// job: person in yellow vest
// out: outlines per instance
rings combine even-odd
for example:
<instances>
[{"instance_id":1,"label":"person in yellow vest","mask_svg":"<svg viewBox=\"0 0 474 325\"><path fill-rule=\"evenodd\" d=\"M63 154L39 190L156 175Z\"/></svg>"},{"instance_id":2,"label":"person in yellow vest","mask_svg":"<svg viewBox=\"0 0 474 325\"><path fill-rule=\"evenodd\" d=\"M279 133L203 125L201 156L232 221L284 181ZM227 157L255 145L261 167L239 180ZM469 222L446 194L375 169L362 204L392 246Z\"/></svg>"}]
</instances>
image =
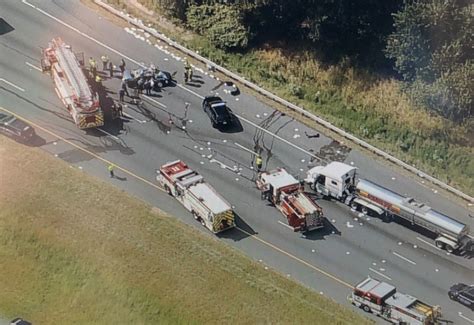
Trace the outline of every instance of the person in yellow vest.
<instances>
[{"instance_id":1,"label":"person in yellow vest","mask_svg":"<svg viewBox=\"0 0 474 325\"><path fill-rule=\"evenodd\" d=\"M100 76L98 75L96 75L95 78L95 89L98 93L101 88L102 84L102 80Z\"/></svg>"},{"instance_id":2,"label":"person in yellow vest","mask_svg":"<svg viewBox=\"0 0 474 325\"><path fill-rule=\"evenodd\" d=\"M93 77L95 77L97 73L97 65L95 60L91 57L89 59L89 63L90 71Z\"/></svg>"},{"instance_id":3,"label":"person in yellow vest","mask_svg":"<svg viewBox=\"0 0 474 325\"><path fill-rule=\"evenodd\" d=\"M109 164L108 168L109 174L110 172L110 177L113 178L114 178L115 174L114 176L114 166L113 164Z\"/></svg>"},{"instance_id":4,"label":"person in yellow vest","mask_svg":"<svg viewBox=\"0 0 474 325\"><path fill-rule=\"evenodd\" d=\"M101 58L101 60L103 64L103 71L106 71L108 67L109 57L106 55L102 55Z\"/></svg>"},{"instance_id":5,"label":"person in yellow vest","mask_svg":"<svg viewBox=\"0 0 474 325\"><path fill-rule=\"evenodd\" d=\"M262 168L263 162L263 161L260 155L257 155L255 161L257 170L259 173Z\"/></svg>"}]
</instances>

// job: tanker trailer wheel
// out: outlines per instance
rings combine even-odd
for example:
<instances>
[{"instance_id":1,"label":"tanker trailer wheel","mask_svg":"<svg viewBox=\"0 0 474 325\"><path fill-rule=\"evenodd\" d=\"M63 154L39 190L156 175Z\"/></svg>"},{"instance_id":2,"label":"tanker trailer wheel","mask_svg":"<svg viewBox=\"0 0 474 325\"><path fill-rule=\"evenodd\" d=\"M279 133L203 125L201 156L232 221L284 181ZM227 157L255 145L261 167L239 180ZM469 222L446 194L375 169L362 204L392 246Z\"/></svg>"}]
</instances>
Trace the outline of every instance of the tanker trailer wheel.
<instances>
[{"instance_id":1,"label":"tanker trailer wheel","mask_svg":"<svg viewBox=\"0 0 474 325\"><path fill-rule=\"evenodd\" d=\"M362 308L365 312L370 313L371 311L370 307L366 305L363 305Z\"/></svg>"},{"instance_id":2,"label":"tanker trailer wheel","mask_svg":"<svg viewBox=\"0 0 474 325\"><path fill-rule=\"evenodd\" d=\"M439 249L443 249L445 248L445 244L443 242L439 241L435 241L436 248L437 246Z\"/></svg>"},{"instance_id":3,"label":"tanker trailer wheel","mask_svg":"<svg viewBox=\"0 0 474 325\"><path fill-rule=\"evenodd\" d=\"M350 207L356 211L358 210L359 205L357 204L358 203L352 202L350 206L352 206Z\"/></svg>"}]
</instances>

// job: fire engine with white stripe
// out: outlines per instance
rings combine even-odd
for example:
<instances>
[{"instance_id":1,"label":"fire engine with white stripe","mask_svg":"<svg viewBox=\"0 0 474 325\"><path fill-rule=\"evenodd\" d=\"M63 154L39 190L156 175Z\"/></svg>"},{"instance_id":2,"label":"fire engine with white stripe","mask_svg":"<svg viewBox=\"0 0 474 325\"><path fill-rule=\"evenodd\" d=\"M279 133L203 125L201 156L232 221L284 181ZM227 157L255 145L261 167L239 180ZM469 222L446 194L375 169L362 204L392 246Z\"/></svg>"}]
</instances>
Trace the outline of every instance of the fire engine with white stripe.
<instances>
[{"instance_id":1,"label":"fire engine with white stripe","mask_svg":"<svg viewBox=\"0 0 474 325\"><path fill-rule=\"evenodd\" d=\"M157 180L160 184L169 194L175 198L204 226L214 233L218 233L231 228L235 227L235 219L234 212L231 206L211 185L204 181L202 176L188 167L184 162L178 160L162 165L157 172Z\"/></svg>"}]
</instances>

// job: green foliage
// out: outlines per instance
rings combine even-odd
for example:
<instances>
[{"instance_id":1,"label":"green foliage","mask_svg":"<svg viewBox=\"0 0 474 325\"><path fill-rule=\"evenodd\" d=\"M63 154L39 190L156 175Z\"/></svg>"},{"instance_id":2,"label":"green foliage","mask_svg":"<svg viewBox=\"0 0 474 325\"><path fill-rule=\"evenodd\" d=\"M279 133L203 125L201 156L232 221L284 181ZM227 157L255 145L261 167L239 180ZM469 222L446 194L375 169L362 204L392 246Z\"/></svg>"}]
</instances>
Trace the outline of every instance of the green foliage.
<instances>
[{"instance_id":1,"label":"green foliage","mask_svg":"<svg viewBox=\"0 0 474 325\"><path fill-rule=\"evenodd\" d=\"M386 51L388 57L394 60L396 69L409 84L407 88L412 98L418 103L429 108L438 114L456 121L461 121L471 118L474 113L473 99L474 79L474 58L472 50L474 23L472 7L469 3L462 0L418 0L416 1L406 1L403 9L394 15L395 19L395 32L389 36Z\"/></svg>"},{"instance_id":2,"label":"green foliage","mask_svg":"<svg viewBox=\"0 0 474 325\"><path fill-rule=\"evenodd\" d=\"M243 49L247 47L249 39L249 33L247 28L243 25L241 12L235 6L219 5L203 5L199 6L193 5L189 7L186 14L188 25L196 32L206 37L218 48L230 50L239 49Z\"/></svg>"}]
</instances>

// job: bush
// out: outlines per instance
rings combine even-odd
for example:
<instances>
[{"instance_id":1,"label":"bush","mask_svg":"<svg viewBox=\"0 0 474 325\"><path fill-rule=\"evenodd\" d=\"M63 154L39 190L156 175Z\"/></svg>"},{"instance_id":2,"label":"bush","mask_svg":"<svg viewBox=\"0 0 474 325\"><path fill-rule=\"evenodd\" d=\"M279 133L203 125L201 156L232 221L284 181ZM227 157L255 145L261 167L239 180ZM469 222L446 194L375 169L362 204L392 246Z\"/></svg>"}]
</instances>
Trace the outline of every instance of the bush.
<instances>
[{"instance_id":1,"label":"bush","mask_svg":"<svg viewBox=\"0 0 474 325\"><path fill-rule=\"evenodd\" d=\"M226 50L241 50L247 47L249 39L249 30L243 25L241 13L235 6L220 5L203 5L199 6L193 5L189 7L186 14L189 27L198 33L204 36L208 39L218 48Z\"/></svg>"}]
</instances>

